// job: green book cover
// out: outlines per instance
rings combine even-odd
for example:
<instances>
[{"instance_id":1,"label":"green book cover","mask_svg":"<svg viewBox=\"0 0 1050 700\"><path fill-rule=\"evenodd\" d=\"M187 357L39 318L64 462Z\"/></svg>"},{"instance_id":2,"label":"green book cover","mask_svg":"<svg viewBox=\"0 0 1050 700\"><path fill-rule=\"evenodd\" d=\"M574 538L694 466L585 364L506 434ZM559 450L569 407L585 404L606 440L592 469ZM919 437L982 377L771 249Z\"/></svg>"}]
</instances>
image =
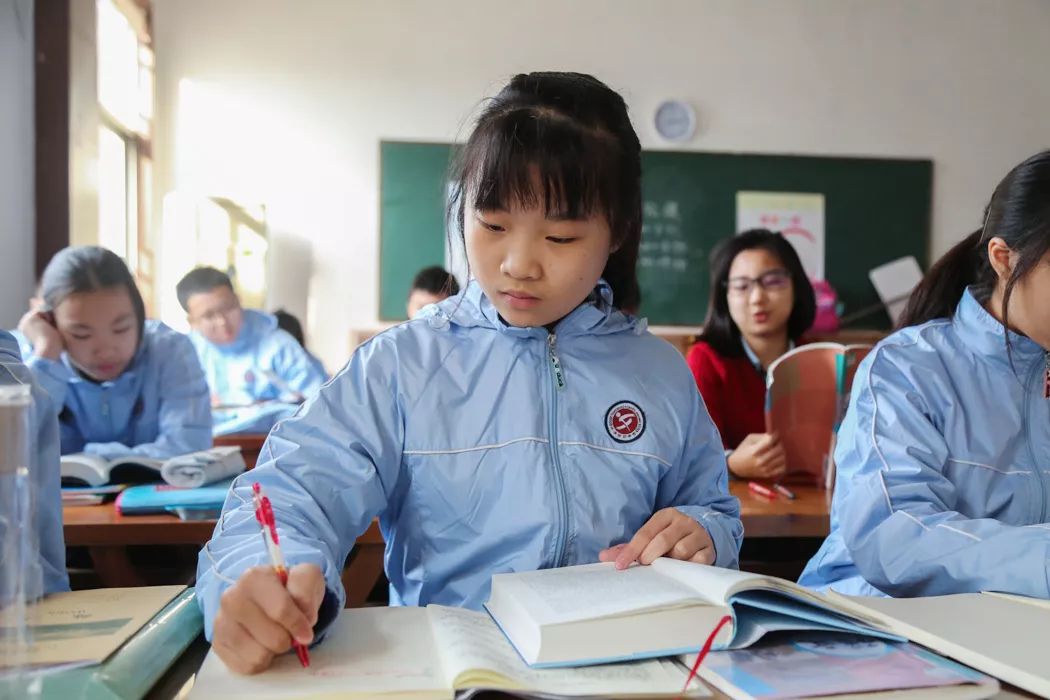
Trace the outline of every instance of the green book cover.
<instances>
[{"instance_id":1,"label":"green book cover","mask_svg":"<svg viewBox=\"0 0 1050 700\"><path fill-rule=\"evenodd\" d=\"M80 700L136 700L143 697L202 632L203 620L192 588L188 588L169 603L141 629L103 663L42 675L41 698L76 698Z\"/></svg>"}]
</instances>

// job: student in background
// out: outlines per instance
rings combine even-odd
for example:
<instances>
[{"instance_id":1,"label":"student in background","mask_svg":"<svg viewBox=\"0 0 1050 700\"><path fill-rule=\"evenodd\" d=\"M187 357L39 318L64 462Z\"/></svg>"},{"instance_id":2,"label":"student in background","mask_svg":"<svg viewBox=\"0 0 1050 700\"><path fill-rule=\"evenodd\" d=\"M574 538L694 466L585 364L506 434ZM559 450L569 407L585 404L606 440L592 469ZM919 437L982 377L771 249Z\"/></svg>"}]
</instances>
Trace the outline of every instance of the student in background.
<instances>
[{"instance_id":1,"label":"student in background","mask_svg":"<svg viewBox=\"0 0 1050 700\"><path fill-rule=\"evenodd\" d=\"M460 290L459 285L454 276L440 266L432 266L420 270L414 278L407 303L407 313L409 319L415 318L419 311L425 306L437 303L449 297L458 294Z\"/></svg>"},{"instance_id":2,"label":"student in background","mask_svg":"<svg viewBox=\"0 0 1050 700\"><path fill-rule=\"evenodd\" d=\"M780 234L756 228L725 240L711 254L709 304L703 332L686 357L706 406L722 437L731 474L743 478L777 479L787 470L785 455L777 435L766 433L764 413L767 367L797 343L812 323L816 312L814 292L795 250Z\"/></svg>"},{"instance_id":3,"label":"student in background","mask_svg":"<svg viewBox=\"0 0 1050 700\"><path fill-rule=\"evenodd\" d=\"M40 578L41 590L27 590L27 598L70 590L66 568L61 506L59 457L60 447L57 412L47 394L42 391L20 359L19 347L15 338L5 331L0 331L0 385L32 385L33 406L31 427L32 435L31 472L35 488L36 528L35 533L39 547L40 559L34 563L41 567Z\"/></svg>"},{"instance_id":4,"label":"student in background","mask_svg":"<svg viewBox=\"0 0 1050 700\"><path fill-rule=\"evenodd\" d=\"M801 584L856 595L918 596L993 591L1050 599L1050 472L1046 471L1050 444L1050 219L1050 151L1044 151L1015 166L997 186L986 210L983 226L958 244L932 267L909 301L898 331L880 343L859 367L836 451L837 478L832 511L832 532L802 574Z\"/></svg>"},{"instance_id":5,"label":"student in background","mask_svg":"<svg viewBox=\"0 0 1050 700\"><path fill-rule=\"evenodd\" d=\"M216 435L237 432L266 433L277 420L291 414L302 400L315 394L325 380L325 375L296 340L278 327L275 316L259 311L243 309L229 277L215 268L201 267L188 272L177 285L177 295L193 330L190 337L206 374L212 397L214 429Z\"/></svg>"},{"instance_id":6,"label":"student in background","mask_svg":"<svg viewBox=\"0 0 1050 700\"><path fill-rule=\"evenodd\" d=\"M277 322L278 327L293 337L304 351L315 368L327 379L327 373L321 361L306 348L305 343L305 336L300 322L297 317L283 309L277 309L273 314Z\"/></svg>"},{"instance_id":7,"label":"student in background","mask_svg":"<svg viewBox=\"0 0 1050 700\"><path fill-rule=\"evenodd\" d=\"M722 445L679 354L617 308L634 302L637 291L636 264L641 234L640 145L621 97L590 75L539 73L517 76L485 107L452 175L450 217L459 223L474 280L460 296L430 307L418 318L394 327L357 348L348 366L296 415L273 428L255 471L234 483L219 529L200 555L198 590L208 637L225 664L240 672L259 672L296 639L307 644L343 605L340 574L347 552L376 515L388 544L386 565L392 605L441 604L480 608L494 573L603 561L648 563L660 556L735 567L742 533L737 500L729 495ZM286 590L268 564L251 504L252 481L269 491L290 571Z\"/></svg>"},{"instance_id":8,"label":"student in background","mask_svg":"<svg viewBox=\"0 0 1050 700\"><path fill-rule=\"evenodd\" d=\"M32 353L32 345L22 332L16 328L9 331L12 337L17 341L21 357L28 358ZM29 311L35 311L42 309L44 304L41 294L39 282L38 282L33 294L29 299Z\"/></svg>"},{"instance_id":9,"label":"student in background","mask_svg":"<svg viewBox=\"0 0 1050 700\"><path fill-rule=\"evenodd\" d=\"M95 245L62 249L48 264L41 281L42 308L28 311L18 326L33 348L26 362L41 386L48 392L59 415L62 453L85 452L109 459L131 455L165 458L210 448L211 440L208 394L204 376L188 338L157 321L146 321L143 300L124 261L110 251Z\"/></svg>"}]
</instances>

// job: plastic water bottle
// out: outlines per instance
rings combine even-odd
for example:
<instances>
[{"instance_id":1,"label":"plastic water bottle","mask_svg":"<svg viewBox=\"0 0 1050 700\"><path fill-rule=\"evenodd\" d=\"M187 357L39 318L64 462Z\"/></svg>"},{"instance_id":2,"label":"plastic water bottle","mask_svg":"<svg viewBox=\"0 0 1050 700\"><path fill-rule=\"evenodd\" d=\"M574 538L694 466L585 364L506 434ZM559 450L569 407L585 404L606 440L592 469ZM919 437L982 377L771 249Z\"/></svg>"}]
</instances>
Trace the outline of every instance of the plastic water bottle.
<instances>
[{"instance_id":1,"label":"plastic water bottle","mask_svg":"<svg viewBox=\"0 0 1050 700\"><path fill-rule=\"evenodd\" d=\"M28 674L28 652L31 641L26 615L28 604L42 591L42 572L39 562L39 548L35 529L34 488L31 474L32 426L33 403L29 385L0 386L0 698L36 697L39 686Z\"/></svg>"}]
</instances>

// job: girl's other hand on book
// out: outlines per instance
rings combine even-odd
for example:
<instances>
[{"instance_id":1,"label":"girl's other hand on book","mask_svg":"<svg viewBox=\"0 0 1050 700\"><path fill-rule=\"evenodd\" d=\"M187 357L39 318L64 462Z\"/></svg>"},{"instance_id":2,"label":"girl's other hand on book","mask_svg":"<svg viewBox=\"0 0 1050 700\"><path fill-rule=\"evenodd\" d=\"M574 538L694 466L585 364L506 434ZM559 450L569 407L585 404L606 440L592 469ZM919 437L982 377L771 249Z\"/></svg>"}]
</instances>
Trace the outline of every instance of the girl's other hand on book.
<instances>
[{"instance_id":1,"label":"girl's other hand on book","mask_svg":"<svg viewBox=\"0 0 1050 700\"><path fill-rule=\"evenodd\" d=\"M661 556L710 565L715 561L714 544L708 532L693 518L673 508L664 508L653 515L629 542L603 550L598 556L601 562L615 562L617 569L624 569L636 561L646 566Z\"/></svg>"},{"instance_id":2,"label":"girl's other hand on book","mask_svg":"<svg viewBox=\"0 0 1050 700\"><path fill-rule=\"evenodd\" d=\"M777 480L785 474L787 467L785 451L778 435L774 433L760 433L758 434L749 434L728 457L728 466L733 475L743 479L764 479Z\"/></svg>"},{"instance_id":3,"label":"girl's other hand on book","mask_svg":"<svg viewBox=\"0 0 1050 700\"><path fill-rule=\"evenodd\" d=\"M287 585L283 584L272 566L267 565L250 568L222 595L219 610L214 621L212 645L217 654L232 671L242 674L254 674L269 668L275 656L288 652L294 640L306 646L313 641L313 629L325 591L325 582L321 569L313 564L299 564L289 569Z\"/></svg>"},{"instance_id":4,"label":"girl's other hand on book","mask_svg":"<svg viewBox=\"0 0 1050 700\"><path fill-rule=\"evenodd\" d=\"M39 357L54 360L58 360L64 349L64 343L49 313L37 310L30 310L19 320L18 329L26 338L32 346L34 354Z\"/></svg>"}]
</instances>

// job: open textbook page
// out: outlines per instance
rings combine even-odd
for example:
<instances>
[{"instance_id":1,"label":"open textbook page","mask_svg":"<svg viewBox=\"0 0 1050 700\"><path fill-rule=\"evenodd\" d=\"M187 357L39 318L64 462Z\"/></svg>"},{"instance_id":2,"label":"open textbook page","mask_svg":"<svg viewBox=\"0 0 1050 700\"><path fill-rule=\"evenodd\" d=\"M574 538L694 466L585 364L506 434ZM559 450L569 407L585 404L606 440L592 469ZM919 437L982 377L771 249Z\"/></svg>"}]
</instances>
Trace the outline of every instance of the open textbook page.
<instances>
[{"instance_id":1,"label":"open textbook page","mask_svg":"<svg viewBox=\"0 0 1050 700\"><path fill-rule=\"evenodd\" d=\"M602 695L607 697L678 696L687 674L671 659L585 669L535 670L526 667L487 614L432 605L428 607L367 608L344 610L328 631L322 643L311 649L311 666L303 669L293 653L280 656L269 670L255 676L242 676L229 671L213 651L205 660L190 696L192 700L227 699L275 700L340 698L345 699L422 700L454 698L456 690L475 688L534 690L567 695Z\"/></svg>"}]
</instances>

